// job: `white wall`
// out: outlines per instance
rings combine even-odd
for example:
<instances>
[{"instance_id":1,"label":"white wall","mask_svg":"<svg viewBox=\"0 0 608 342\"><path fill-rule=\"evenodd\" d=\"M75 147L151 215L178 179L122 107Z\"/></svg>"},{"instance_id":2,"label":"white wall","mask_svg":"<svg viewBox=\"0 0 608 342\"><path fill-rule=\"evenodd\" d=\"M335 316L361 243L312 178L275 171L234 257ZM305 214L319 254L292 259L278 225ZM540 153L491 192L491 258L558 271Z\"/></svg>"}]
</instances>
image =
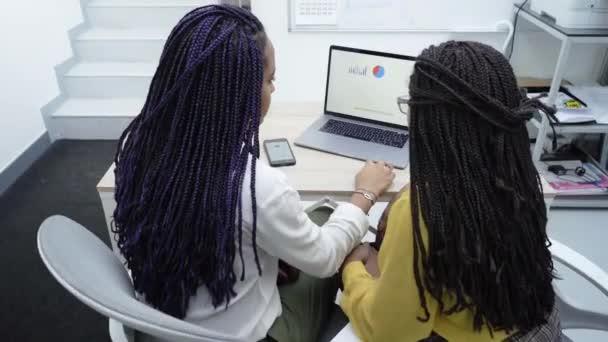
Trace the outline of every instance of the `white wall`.
<instances>
[{"instance_id":1,"label":"white wall","mask_svg":"<svg viewBox=\"0 0 608 342\"><path fill-rule=\"evenodd\" d=\"M82 21L79 0L54 0L52 1L2 1L0 5L0 44L2 50L0 60L0 173L38 138L46 129L39 109L59 93L53 67L72 55L69 42L67 31Z\"/></svg>"},{"instance_id":2,"label":"white wall","mask_svg":"<svg viewBox=\"0 0 608 342\"><path fill-rule=\"evenodd\" d=\"M273 101L281 102L298 101L322 101L324 96L328 53L329 46L333 44L406 54L417 55L427 46L451 39L481 41L500 49L503 45L506 33L467 33L459 34L418 32L414 33L361 33L347 32L337 33L315 32L288 32L287 0L253 0L252 4L254 13L258 16L265 26L269 36L275 46L277 66L277 90L273 97ZM513 61L517 74L536 77L551 77L559 50L559 42L546 34L528 32L524 34L518 34L516 40L516 49ZM602 50L585 46L573 53L569 70L566 76L572 79L588 78L599 70L599 61ZM519 27L529 31L524 23Z\"/></svg>"}]
</instances>

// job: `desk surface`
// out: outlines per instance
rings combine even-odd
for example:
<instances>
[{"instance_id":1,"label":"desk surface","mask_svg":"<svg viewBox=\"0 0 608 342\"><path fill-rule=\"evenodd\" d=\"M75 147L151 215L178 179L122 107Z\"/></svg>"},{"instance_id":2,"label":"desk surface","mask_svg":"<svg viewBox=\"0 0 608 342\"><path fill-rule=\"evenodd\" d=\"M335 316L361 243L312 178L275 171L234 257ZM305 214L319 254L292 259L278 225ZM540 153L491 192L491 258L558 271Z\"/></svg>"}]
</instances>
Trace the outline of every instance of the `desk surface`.
<instances>
[{"instance_id":1,"label":"desk surface","mask_svg":"<svg viewBox=\"0 0 608 342\"><path fill-rule=\"evenodd\" d=\"M303 199L308 200L325 196L329 196L342 200L349 197L354 188L354 177L363 165L362 161L347 158L303 148L293 145L295 138L315 120L322 112L322 103L296 103L284 104L273 104L269 113L261 127L260 134L260 142L266 139L287 138L291 144L298 163L294 166L281 168L294 188L299 191ZM409 168L405 170L396 170L397 175L393 184L389 190L380 200L387 200L409 182ZM113 192L114 188L113 164L98 185L98 192ZM545 190L545 197L554 197L556 193L543 179L543 186ZM261 160L267 164L266 157L262 147Z\"/></svg>"}]
</instances>

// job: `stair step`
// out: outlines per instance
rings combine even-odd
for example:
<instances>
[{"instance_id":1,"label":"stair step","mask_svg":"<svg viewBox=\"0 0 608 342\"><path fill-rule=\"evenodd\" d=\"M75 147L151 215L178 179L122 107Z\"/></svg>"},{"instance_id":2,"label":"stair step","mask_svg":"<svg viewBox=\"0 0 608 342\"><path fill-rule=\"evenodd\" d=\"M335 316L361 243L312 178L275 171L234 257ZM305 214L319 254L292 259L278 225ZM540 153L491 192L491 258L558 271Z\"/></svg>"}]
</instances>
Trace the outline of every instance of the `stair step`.
<instances>
[{"instance_id":1,"label":"stair step","mask_svg":"<svg viewBox=\"0 0 608 342\"><path fill-rule=\"evenodd\" d=\"M117 139L129 123L141 111L164 44L171 30L186 13L198 7L219 2L219 0L86 0L84 8L88 28L72 39L75 54L79 62L60 76L60 82L64 100L58 100L47 121L48 131L54 139Z\"/></svg>"},{"instance_id":2,"label":"stair step","mask_svg":"<svg viewBox=\"0 0 608 342\"><path fill-rule=\"evenodd\" d=\"M75 37L75 41L100 41L98 40L107 41L120 41L124 40L129 41L149 40L158 41L165 41L170 33L170 29L164 28L157 28L153 27L147 28L118 29L112 28L103 28L93 27L82 32L79 36Z\"/></svg>"},{"instance_id":3,"label":"stair step","mask_svg":"<svg viewBox=\"0 0 608 342\"><path fill-rule=\"evenodd\" d=\"M109 99L87 98L67 98L51 115L47 122L49 131L53 139L107 139L111 140L118 139L127 126L140 111L146 98L119 98Z\"/></svg>"},{"instance_id":4,"label":"stair step","mask_svg":"<svg viewBox=\"0 0 608 342\"><path fill-rule=\"evenodd\" d=\"M118 97L122 98L129 97L146 97L151 80L155 71L157 63L137 62L82 62L77 64L69 70L63 76L63 83L67 92L70 96L77 97L109 98Z\"/></svg>"},{"instance_id":5,"label":"stair step","mask_svg":"<svg viewBox=\"0 0 608 342\"><path fill-rule=\"evenodd\" d=\"M72 118L79 117L127 117L131 118L137 115L141 110L146 98L120 98L116 99L90 98L69 98L51 115L55 118L60 117L68 117Z\"/></svg>"},{"instance_id":6,"label":"stair step","mask_svg":"<svg viewBox=\"0 0 608 342\"><path fill-rule=\"evenodd\" d=\"M187 13L195 8L217 2L213 0L200 0L196 1L188 0L159 0L155 1L149 0L94 0L86 6L87 16L92 27L111 28L140 28L144 27L167 28L169 29L176 25L181 18Z\"/></svg>"},{"instance_id":7,"label":"stair step","mask_svg":"<svg viewBox=\"0 0 608 342\"><path fill-rule=\"evenodd\" d=\"M193 0L93 0L88 3L87 7L158 7L197 7L207 5L213 3L217 3L217 1Z\"/></svg>"},{"instance_id":8,"label":"stair step","mask_svg":"<svg viewBox=\"0 0 608 342\"><path fill-rule=\"evenodd\" d=\"M94 62L106 62L110 61L119 62L158 62L165 42L171 30L170 28L151 28L128 29L98 28L90 28L82 33L74 39L73 44L76 55L82 60Z\"/></svg>"},{"instance_id":9,"label":"stair step","mask_svg":"<svg viewBox=\"0 0 608 342\"><path fill-rule=\"evenodd\" d=\"M82 62L77 64L66 72L65 76L70 77L112 77L116 76L131 77L151 77L155 71L157 65L155 63L139 62Z\"/></svg>"}]
</instances>

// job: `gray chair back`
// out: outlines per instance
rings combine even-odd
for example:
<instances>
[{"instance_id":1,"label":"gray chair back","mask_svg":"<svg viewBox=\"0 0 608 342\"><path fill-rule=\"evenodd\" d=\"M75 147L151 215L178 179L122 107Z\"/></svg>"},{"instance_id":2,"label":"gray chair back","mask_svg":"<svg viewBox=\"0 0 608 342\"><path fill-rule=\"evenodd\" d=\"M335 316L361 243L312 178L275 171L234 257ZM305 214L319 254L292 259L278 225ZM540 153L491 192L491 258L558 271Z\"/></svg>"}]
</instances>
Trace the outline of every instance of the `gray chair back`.
<instances>
[{"instance_id":1,"label":"gray chair back","mask_svg":"<svg viewBox=\"0 0 608 342\"><path fill-rule=\"evenodd\" d=\"M133 288L130 278L125 268L108 247L87 229L75 222L63 216L53 216L44 221L39 230L37 238L39 253L45 265L59 283L82 302L101 314L136 330L150 335L162 340L177 341L233 341L235 340L165 314L137 300Z\"/></svg>"}]
</instances>

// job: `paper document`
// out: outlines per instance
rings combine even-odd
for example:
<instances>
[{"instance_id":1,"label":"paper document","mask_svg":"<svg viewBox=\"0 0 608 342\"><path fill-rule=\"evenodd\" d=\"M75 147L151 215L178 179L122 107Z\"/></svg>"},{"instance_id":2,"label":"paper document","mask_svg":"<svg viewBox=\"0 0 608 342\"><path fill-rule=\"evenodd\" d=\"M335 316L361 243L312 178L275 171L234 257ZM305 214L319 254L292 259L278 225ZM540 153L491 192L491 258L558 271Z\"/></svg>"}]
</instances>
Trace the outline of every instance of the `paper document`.
<instances>
[{"instance_id":1,"label":"paper document","mask_svg":"<svg viewBox=\"0 0 608 342\"><path fill-rule=\"evenodd\" d=\"M596 121L595 117L590 106L586 106L570 96L564 93L560 92L557 97L555 106L557 110L556 116L560 123L565 124L588 123L592 123ZM546 104L549 98L546 97L539 99ZM529 99L539 95L533 93L528 95ZM582 100L586 103L584 99L580 99Z\"/></svg>"},{"instance_id":2,"label":"paper document","mask_svg":"<svg viewBox=\"0 0 608 342\"><path fill-rule=\"evenodd\" d=\"M596 121L595 117L592 113L586 112L588 113L576 113L565 111L559 111L555 114L560 123L566 124L585 123L592 123Z\"/></svg>"},{"instance_id":3,"label":"paper document","mask_svg":"<svg viewBox=\"0 0 608 342\"><path fill-rule=\"evenodd\" d=\"M338 0L295 0L295 25L337 25Z\"/></svg>"},{"instance_id":4,"label":"paper document","mask_svg":"<svg viewBox=\"0 0 608 342\"><path fill-rule=\"evenodd\" d=\"M600 124L608 124L608 87L596 86L571 86L573 87L568 87L569 91L576 96L587 103L590 112L594 117L596 122Z\"/></svg>"}]
</instances>

